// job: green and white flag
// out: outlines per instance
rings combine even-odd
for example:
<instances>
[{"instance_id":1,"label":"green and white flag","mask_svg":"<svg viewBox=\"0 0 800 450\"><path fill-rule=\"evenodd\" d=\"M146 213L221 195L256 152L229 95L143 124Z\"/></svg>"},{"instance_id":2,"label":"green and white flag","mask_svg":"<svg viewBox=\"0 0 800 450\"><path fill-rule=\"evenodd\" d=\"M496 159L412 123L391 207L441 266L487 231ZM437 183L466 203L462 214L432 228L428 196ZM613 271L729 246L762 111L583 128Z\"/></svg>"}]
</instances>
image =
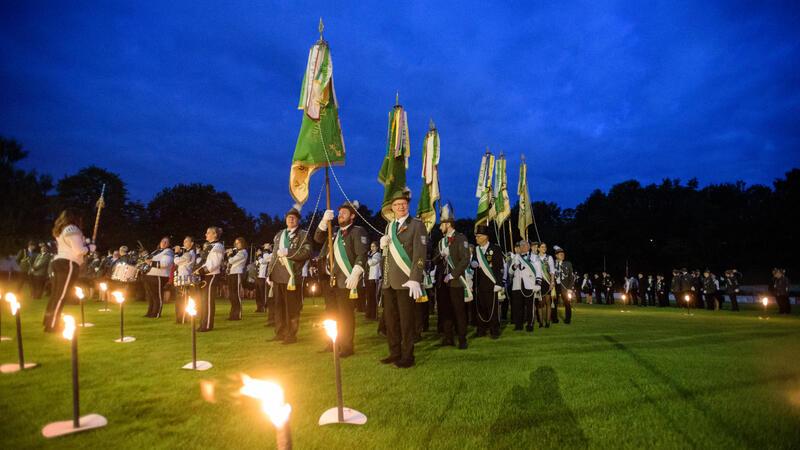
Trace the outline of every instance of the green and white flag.
<instances>
[{"instance_id":1,"label":"green and white flag","mask_svg":"<svg viewBox=\"0 0 800 450\"><path fill-rule=\"evenodd\" d=\"M519 197L519 206L518 227L521 235L524 240L528 240L528 228L533 222L530 198L529 195L527 181L527 167L524 155L522 155L522 160L520 164L518 186L517 193Z\"/></svg>"},{"instance_id":2,"label":"green and white flag","mask_svg":"<svg viewBox=\"0 0 800 450\"><path fill-rule=\"evenodd\" d=\"M495 202L495 212L496 216L494 220L499 228L502 228L504 221L510 216L511 212L510 202L507 187L507 183L506 160L502 152L501 153L495 164L495 179L494 183L496 195Z\"/></svg>"},{"instance_id":3,"label":"green and white flag","mask_svg":"<svg viewBox=\"0 0 800 450\"><path fill-rule=\"evenodd\" d=\"M440 152L439 134L432 120L431 119L430 128L423 142L423 159L422 176L423 182L419 202L417 209L417 215L425 225L429 233L436 223L436 212L435 203L440 197L438 173L438 167Z\"/></svg>"},{"instance_id":4,"label":"green and white flag","mask_svg":"<svg viewBox=\"0 0 800 450\"><path fill-rule=\"evenodd\" d=\"M290 193L297 203L301 205L308 199L310 177L317 168L333 165L343 165L345 161L345 150L338 112L338 105L333 82L333 70L330 49L327 42L321 39L310 49L306 70L302 84L298 108L304 111L301 127L293 156L289 183Z\"/></svg>"},{"instance_id":5,"label":"green and white flag","mask_svg":"<svg viewBox=\"0 0 800 450\"><path fill-rule=\"evenodd\" d=\"M494 169L495 159L488 149L482 159L476 190L476 196L479 200L475 227L483 224L488 225L490 221L494 219L496 212L494 206L494 197L492 191L492 180Z\"/></svg>"},{"instance_id":6,"label":"green and white flag","mask_svg":"<svg viewBox=\"0 0 800 450\"><path fill-rule=\"evenodd\" d=\"M394 216L391 210L391 204L396 195L407 189L406 178L406 172L410 155L410 143L408 131L407 115L402 106L397 103L389 114L386 153L378 177L379 182L384 186L384 196L381 211L382 216L388 221L393 220Z\"/></svg>"}]
</instances>

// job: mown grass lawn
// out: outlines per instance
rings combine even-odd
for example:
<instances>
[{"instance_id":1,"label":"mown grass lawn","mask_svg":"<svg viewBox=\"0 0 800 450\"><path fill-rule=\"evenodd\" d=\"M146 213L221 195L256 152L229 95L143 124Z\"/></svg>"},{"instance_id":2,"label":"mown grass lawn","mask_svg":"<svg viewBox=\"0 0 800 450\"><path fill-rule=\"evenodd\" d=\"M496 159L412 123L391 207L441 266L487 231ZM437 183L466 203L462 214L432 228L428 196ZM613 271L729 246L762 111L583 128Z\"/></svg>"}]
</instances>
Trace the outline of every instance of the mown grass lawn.
<instances>
[{"instance_id":1,"label":"mown grass lawn","mask_svg":"<svg viewBox=\"0 0 800 450\"><path fill-rule=\"evenodd\" d=\"M135 301L126 308L126 333L139 339L134 343L117 345L119 312L99 313L99 303L87 304L87 319L97 326L80 331L81 414L96 412L109 419L106 428L53 440L44 440L39 430L49 422L71 418L70 355L68 344L58 335L45 335L40 328L44 300L25 303L22 313L26 359L42 364L35 370L0 376L0 449L37 448L272 448L275 434L253 400L239 396L240 373L280 381L293 408L291 422L296 448L345 449L388 448L796 448L800 447L800 318L796 316L760 320L758 309L739 313L696 311L690 318L675 309L641 308L622 313L619 306L578 305L572 326L561 324L529 334L505 328L500 340L472 339L468 351L437 347L438 339L431 333L416 347L417 367L403 370L377 362L387 353L385 339L376 334L376 325L358 318L355 356L342 361L345 404L366 413L370 421L364 426L317 426L318 415L336 403L331 353L319 353L325 342L323 330L312 325L321 320L323 306L307 303L302 314L300 343L288 346L266 340L273 334L249 301L243 322L226 322L227 302L218 302L216 331L199 335L198 357L213 362L213 370L193 373L179 368L191 359L190 328L174 324L170 304L163 319L143 319L146 305ZM16 341L0 343L0 362L16 362ZM3 335L14 336L13 324L6 308L3 313ZM214 387L213 399L200 395L202 383ZM68 306L67 312L78 316L78 306Z\"/></svg>"}]
</instances>

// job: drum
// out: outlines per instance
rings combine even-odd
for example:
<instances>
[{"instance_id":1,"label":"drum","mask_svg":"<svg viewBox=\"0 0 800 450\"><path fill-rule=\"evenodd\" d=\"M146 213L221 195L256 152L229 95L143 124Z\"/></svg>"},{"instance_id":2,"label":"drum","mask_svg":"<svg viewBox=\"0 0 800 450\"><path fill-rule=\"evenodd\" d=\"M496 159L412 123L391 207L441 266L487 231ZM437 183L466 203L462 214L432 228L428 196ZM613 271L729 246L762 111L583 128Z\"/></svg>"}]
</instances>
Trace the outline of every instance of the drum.
<instances>
[{"instance_id":1,"label":"drum","mask_svg":"<svg viewBox=\"0 0 800 450\"><path fill-rule=\"evenodd\" d=\"M135 266L125 263L119 263L114 266L112 273L111 279L113 280L127 283L136 281L138 275L138 271Z\"/></svg>"},{"instance_id":2,"label":"drum","mask_svg":"<svg viewBox=\"0 0 800 450\"><path fill-rule=\"evenodd\" d=\"M199 275L195 275L176 275L174 278L173 283L175 287L189 287L199 285L201 278Z\"/></svg>"}]
</instances>

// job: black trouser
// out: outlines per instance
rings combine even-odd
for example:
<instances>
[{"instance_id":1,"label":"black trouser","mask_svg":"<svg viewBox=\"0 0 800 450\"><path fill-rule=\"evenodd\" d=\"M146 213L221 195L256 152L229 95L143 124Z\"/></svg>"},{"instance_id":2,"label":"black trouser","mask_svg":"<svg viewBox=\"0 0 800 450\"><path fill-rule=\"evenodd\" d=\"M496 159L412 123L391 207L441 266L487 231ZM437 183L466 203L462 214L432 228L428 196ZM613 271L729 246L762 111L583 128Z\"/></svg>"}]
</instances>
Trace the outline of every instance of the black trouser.
<instances>
[{"instance_id":1,"label":"black trouser","mask_svg":"<svg viewBox=\"0 0 800 450\"><path fill-rule=\"evenodd\" d=\"M571 317L572 313L571 309L571 300L569 297L569 290L559 285L557 295L564 304L564 322L568 324L571 322ZM554 316L557 317L557 313L558 301L555 301ZM557 323L557 319L553 321Z\"/></svg>"},{"instance_id":2,"label":"black trouser","mask_svg":"<svg viewBox=\"0 0 800 450\"><path fill-rule=\"evenodd\" d=\"M475 301L477 309L477 336L484 336L488 330L492 336L499 336L500 332L499 317L499 308L497 296L493 289L493 285L489 284L488 288L480 287L477 290L477 295Z\"/></svg>"},{"instance_id":3,"label":"black trouser","mask_svg":"<svg viewBox=\"0 0 800 450\"><path fill-rule=\"evenodd\" d=\"M266 307L268 291L268 286L265 278L257 278L255 286L255 293L256 311L254 312L260 313L266 311Z\"/></svg>"},{"instance_id":4,"label":"black trouser","mask_svg":"<svg viewBox=\"0 0 800 450\"><path fill-rule=\"evenodd\" d=\"M707 311L708 310L712 310L716 309L716 303L715 305L716 295L712 293L705 293L703 294L704 298Z\"/></svg>"},{"instance_id":5,"label":"black trouser","mask_svg":"<svg viewBox=\"0 0 800 450\"><path fill-rule=\"evenodd\" d=\"M511 296L511 317L515 326L515 330L522 330L524 325L529 327L532 326L533 320L533 314L532 310L533 306L533 292L522 287L521 289L512 291Z\"/></svg>"},{"instance_id":6,"label":"black trouser","mask_svg":"<svg viewBox=\"0 0 800 450\"><path fill-rule=\"evenodd\" d=\"M366 280L366 297L365 318L372 320L377 320L377 280Z\"/></svg>"},{"instance_id":7,"label":"black trouser","mask_svg":"<svg viewBox=\"0 0 800 450\"><path fill-rule=\"evenodd\" d=\"M163 305L163 288L169 278L166 277L146 275L144 279L144 284L145 292L148 303L148 309L146 317L154 318L158 318L161 316Z\"/></svg>"},{"instance_id":8,"label":"black trouser","mask_svg":"<svg viewBox=\"0 0 800 450\"><path fill-rule=\"evenodd\" d=\"M602 289L598 288L596 288L595 291L595 297L598 304L604 304L602 296L603 292Z\"/></svg>"},{"instance_id":9,"label":"black trouser","mask_svg":"<svg viewBox=\"0 0 800 450\"><path fill-rule=\"evenodd\" d=\"M559 323L558 312L559 298L561 298L563 289L560 284L556 284L556 291L555 295L552 299L552 303L551 318L552 323Z\"/></svg>"},{"instance_id":10,"label":"black trouser","mask_svg":"<svg viewBox=\"0 0 800 450\"><path fill-rule=\"evenodd\" d=\"M508 319L508 315L510 307L510 302L508 298L507 298L500 302L500 319L504 321L505 323Z\"/></svg>"},{"instance_id":11,"label":"black trouser","mask_svg":"<svg viewBox=\"0 0 800 450\"><path fill-rule=\"evenodd\" d=\"M614 293L612 289L606 289L605 292L606 304L614 304Z\"/></svg>"},{"instance_id":12,"label":"black trouser","mask_svg":"<svg viewBox=\"0 0 800 450\"><path fill-rule=\"evenodd\" d=\"M215 310L215 290L221 276L222 275L217 274L213 275L206 275L204 278L205 286L201 289L200 310L200 322L198 327L199 331L208 331L213 330L214 326Z\"/></svg>"},{"instance_id":13,"label":"black trouser","mask_svg":"<svg viewBox=\"0 0 800 450\"><path fill-rule=\"evenodd\" d=\"M739 311L739 307L737 298L737 294L733 293L729 294L728 294L731 304L731 311Z\"/></svg>"},{"instance_id":14,"label":"black trouser","mask_svg":"<svg viewBox=\"0 0 800 450\"><path fill-rule=\"evenodd\" d=\"M227 274L228 299L231 306L228 320L242 320L242 297L241 299L242 284L241 279L243 274Z\"/></svg>"},{"instance_id":15,"label":"black trouser","mask_svg":"<svg viewBox=\"0 0 800 450\"><path fill-rule=\"evenodd\" d=\"M466 339L467 328L465 304L464 300L465 294L463 287L447 287L439 289L437 295L438 314L441 319L444 336L446 342L452 342L454 337L454 324L455 326L455 332L461 341Z\"/></svg>"},{"instance_id":16,"label":"black trouser","mask_svg":"<svg viewBox=\"0 0 800 450\"><path fill-rule=\"evenodd\" d=\"M391 358L398 358L403 362L414 363L415 312L415 301L409 294L409 289L396 290L391 288L386 288L382 290L387 340Z\"/></svg>"},{"instance_id":17,"label":"black trouser","mask_svg":"<svg viewBox=\"0 0 800 450\"><path fill-rule=\"evenodd\" d=\"M429 290L425 290L425 295L427 295L428 301L424 302L415 303L416 317L415 323L417 335L418 335L429 330L430 305L433 297L433 289Z\"/></svg>"},{"instance_id":18,"label":"black trouser","mask_svg":"<svg viewBox=\"0 0 800 450\"><path fill-rule=\"evenodd\" d=\"M275 309L275 325L276 337L285 341L294 342L299 328L299 322L301 302L301 290L297 288L294 290L287 290L288 283L273 283L273 293Z\"/></svg>"},{"instance_id":19,"label":"black trouser","mask_svg":"<svg viewBox=\"0 0 800 450\"><path fill-rule=\"evenodd\" d=\"M43 294L45 284L47 277L45 276L31 275L31 292L32 298L37 299L41 298Z\"/></svg>"},{"instance_id":20,"label":"black trouser","mask_svg":"<svg viewBox=\"0 0 800 450\"><path fill-rule=\"evenodd\" d=\"M776 302L778 306L779 310L779 314L791 314L791 308L788 293L783 295L776 295Z\"/></svg>"},{"instance_id":21,"label":"black trouser","mask_svg":"<svg viewBox=\"0 0 800 450\"><path fill-rule=\"evenodd\" d=\"M332 297L331 302L335 305L333 311L334 317L337 323L337 337L336 341L339 347L340 352L350 353L354 351L355 313L355 303L357 299L349 299L350 289L334 287L329 289L329 295Z\"/></svg>"},{"instance_id":22,"label":"black trouser","mask_svg":"<svg viewBox=\"0 0 800 450\"><path fill-rule=\"evenodd\" d=\"M62 329L60 317L64 304L72 292L74 284L77 278L79 267L77 263L64 259L58 259L53 261L52 265L54 273L53 284L49 301L44 316L43 323L45 332L53 332Z\"/></svg>"}]
</instances>

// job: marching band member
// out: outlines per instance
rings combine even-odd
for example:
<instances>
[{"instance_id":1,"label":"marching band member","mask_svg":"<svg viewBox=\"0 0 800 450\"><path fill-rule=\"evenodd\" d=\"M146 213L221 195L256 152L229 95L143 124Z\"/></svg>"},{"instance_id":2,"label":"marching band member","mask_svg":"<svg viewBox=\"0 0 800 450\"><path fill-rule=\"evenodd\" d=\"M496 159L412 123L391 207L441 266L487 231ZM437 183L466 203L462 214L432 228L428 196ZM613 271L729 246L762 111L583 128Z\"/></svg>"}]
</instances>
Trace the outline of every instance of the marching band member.
<instances>
[{"instance_id":1,"label":"marching band member","mask_svg":"<svg viewBox=\"0 0 800 450\"><path fill-rule=\"evenodd\" d=\"M269 290L266 282L267 272L267 268L272 255L270 243L265 243L262 248L256 251L256 255L257 274L255 294L256 299L256 313L262 313L267 311L268 292ZM270 309L270 314L274 314L273 309Z\"/></svg>"},{"instance_id":2,"label":"marching band member","mask_svg":"<svg viewBox=\"0 0 800 450\"><path fill-rule=\"evenodd\" d=\"M512 257L511 274L512 279L511 300L511 316L515 326L514 330L522 330L524 325L526 330L530 332L534 330L533 325L533 299L536 293L540 292L541 288L536 282L537 276L541 277L537 272L538 267L531 261L530 244L525 240L521 240L518 244L518 252Z\"/></svg>"},{"instance_id":3,"label":"marching band member","mask_svg":"<svg viewBox=\"0 0 800 450\"><path fill-rule=\"evenodd\" d=\"M187 279L192 275L196 258L196 253L194 249L194 242L192 236L186 236L183 241L183 245L174 247L174 263L176 267L176 272L175 276L183 279ZM185 311L189 289L184 287L183 295L175 299L175 317L176 323L185 323Z\"/></svg>"},{"instance_id":4,"label":"marching band member","mask_svg":"<svg viewBox=\"0 0 800 450\"><path fill-rule=\"evenodd\" d=\"M504 291L503 278L503 269L504 261L502 249L489 241L489 231L487 226L480 225L476 227L475 234L477 244L474 258L471 264L475 271L475 288L477 308L477 337L485 336L489 332L492 339L499 339L500 332L498 296Z\"/></svg>"},{"instance_id":5,"label":"marching band member","mask_svg":"<svg viewBox=\"0 0 800 450\"><path fill-rule=\"evenodd\" d=\"M458 339L458 349L467 349L467 326L465 298L472 298L471 286L465 277L470 261L469 245L465 235L455 230L454 225L454 214L449 202L442 207L440 217L440 230L443 236L436 247L434 259L441 275L437 278L440 282L439 296L437 293L437 309L441 320L444 337L441 346L454 346L454 326Z\"/></svg>"},{"instance_id":6,"label":"marching band member","mask_svg":"<svg viewBox=\"0 0 800 450\"><path fill-rule=\"evenodd\" d=\"M363 274L367 259L366 255L368 239L366 231L361 227L353 224L359 203L346 202L339 206L337 220L339 227L334 234L332 245L334 257L333 276L336 284L326 292L331 297L339 336L336 341L339 346L339 356L346 357L354 355L355 307L355 302L358 298L357 290ZM314 236L314 240L318 243L326 242L328 227L332 221L334 214L333 210L326 210ZM319 254L327 261L330 256Z\"/></svg>"},{"instance_id":7,"label":"marching band member","mask_svg":"<svg viewBox=\"0 0 800 450\"><path fill-rule=\"evenodd\" d=\"M163 306L163 291L168 281L173 264L174 254L170 247L170 241L168 237L163 237L160 242L158 250L149 255L145 262L151 266L150 270L146 274L144 282L145 291L148 302L148 310L145 317L154 318L160 318Z\"/></svg>"},{"instance_id":8,"label":"marching band member","mask_svg":"<svg viewBox=\"0 0 800 450\"><path fill-rule=\"evenodd\" d=\"M564 324L571 324L572 309L571 306L572 298L574 294L575 278L571 262L565 260L565 253L564 249L558 246L554 246L556 258L555 267L555 274L556 286L558 297L554 302L555 306L553 313L554 318L554 322L558 323L558 299L564 304L565 317L564 315Z\"/></svg>"},{"instance_id":9,"label":"marching band member","mask_svg":"<svg viewBox=\"0 0 800 450\"><path fill-rule=\"evenodd\" d=\"M281 340L285 344L296 343L301 305L300 289L302 289L301 278L301 271L304 264L311 256L311 241L307 239L307 232L299 228L299 223L301 219L300 213L296 208L292 208L285 214L285 222L287 227L276 234L273 245L277 249L274 254L268 270L268 279L273 291L275 310L276 334L273 340Z\"/></svg>"},{"instance_id":10,"label":"marching band member","mask_svg":"<svg viewBox=\"0 0 800 450\"><path fill-rule=\"evenodd\" d=\"M545 242L539 242L537 248L538 253L535 258L536 263L539 267L536 281L540 288L541 297L537 308L539 313L539 327L542 328L542 320L545 324L545 328L549 328L552 320L552 304L555 300L555 285L553 279L553 275L555 271L554 264L552 257L546 254L547 246Z\"/></svg>"},{"instance_id":11,"label":"marching band member","mask_svg":"<svg viewBox=\"0 0 800 450\"><path fill-rule=\"evenodd\" d=\"M84 236L80 229L82 222L78 213L70 209L65 209L56 219L52 233L57 243L57 253L52 263L54 275L50 299L46 308L43 322L45 332L55 332L61 327L60 317L64 302L72 289L78 274L79 267L83 264L86 254L94 250L94 245L86 245Z\"/></svg>"},{"instance_id":12,"label":"marching band member","mask_svg":"<svg viewBox=\"0 0 800 450\"><path fill-rule=\"evenodd\" d=\"M234 242L234 249L228 250L228 273L227 277L228 297L231 307L228 320L242 320L242 296L243 276L248 258L248 253L246 249L247 244L243 237L238 237Z\"/></svg>"},{"instance_id":13,"label":"marching band member","mask_svg":"<svg viewBox=\"0 0 800 450\"><path fill-rule=\"evenodd\" d=\"M423 295L421 286L426 255L427 233L425 226L419 219L409 217L408 207L410 200L410 191L406 189L395 193L390 206L395 218L387 224L386 233L381 239L381 247L385 254L385 270L382 287L387 339L390 355L380 361L385 364L393 363L399 368L408 368L414 366L415 301Z\"/></svg>"},{"instance_id":14,"label":"marching band member","mask_svg":"<svg viewBox=\"0 0 800 450\"><path fill-rule=\"evenodd\" d=\"M366 308L365 317L369 320L377 320L377 302L378 290L381 277L382 255L377 242L372 242L370 246L370 251L367 256L367 263L369 267L369 271L368 278L366 282Z\"/></svg>"},{"instance_id":15,"label":"marching band member","mask_svg":"<svg viewBox=\"0 0 800 450\"><path fill-rule=\"evenodd\" d=\"M222 235L222 229L213 225L207 229L205 235L207 242L203 250L204 255L202 255L203 263L196 271L199 275L203 276L202 292L200 304L200 323L198 327L198 331L203 332L211 331L214 327L215 305L214 293L215 285L219 276L225 253L224 246L219 240Z\"/></svg>"}]
</instances>

